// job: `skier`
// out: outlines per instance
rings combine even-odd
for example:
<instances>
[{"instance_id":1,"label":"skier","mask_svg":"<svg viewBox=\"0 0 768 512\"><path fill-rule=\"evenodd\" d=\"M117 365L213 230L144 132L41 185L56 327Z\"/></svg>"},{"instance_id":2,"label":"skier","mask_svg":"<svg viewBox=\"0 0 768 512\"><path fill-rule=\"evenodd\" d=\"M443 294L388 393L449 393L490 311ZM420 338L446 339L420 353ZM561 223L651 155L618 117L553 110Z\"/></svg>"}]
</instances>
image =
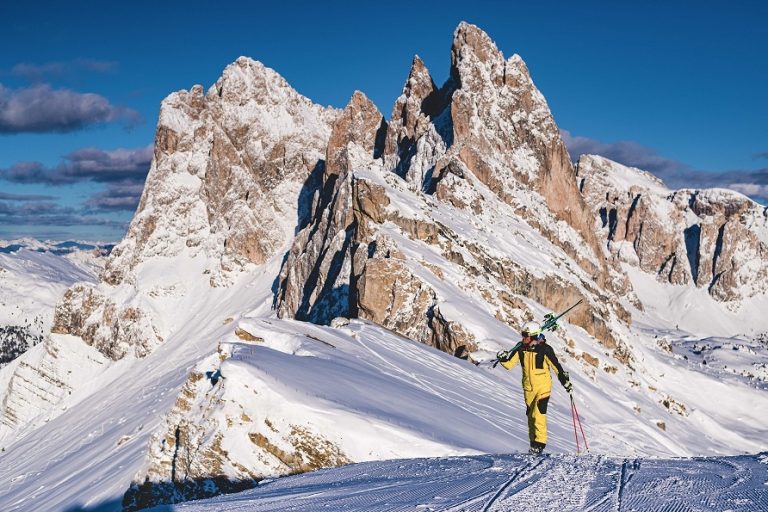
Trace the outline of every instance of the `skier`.
<instances>
[{"instance_id":1,"label":"skier","mask_svg":"<svg viewBox=\"0 0 768 512\"><path fill-rule=\"evenodd\" d=\"M556 371L558 379L568 393L572 392L573 387L570 381L568 372L563 369L556 357L553 348L548 345L539 325L534 322L528 322L523 327L522 334L523 338L512 350L500 352L497 356L498 362L505 368L510 370L520 363L522 370L522 383L529 429L530 449L529 454L542 454L547 441L546 414L548 402L551 392L552 381L550 371L553 366Z\"/></svg>"}]
</instances>

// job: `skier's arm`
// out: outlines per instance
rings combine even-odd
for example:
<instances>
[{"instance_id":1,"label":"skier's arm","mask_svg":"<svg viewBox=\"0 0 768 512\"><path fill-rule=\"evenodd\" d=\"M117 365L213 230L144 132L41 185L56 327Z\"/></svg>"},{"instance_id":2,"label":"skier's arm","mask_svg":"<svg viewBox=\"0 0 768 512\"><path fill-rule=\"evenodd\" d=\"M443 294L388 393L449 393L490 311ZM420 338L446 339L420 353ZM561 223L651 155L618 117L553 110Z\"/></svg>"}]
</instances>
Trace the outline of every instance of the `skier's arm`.
<instances>
[{"instance_id":1,"label":"skier's arm","mask_svg":"<svg viewBox=\"0 0 768 512\"><path fill-rule=\"evenodd\" d=\"M505 369L510 370L514 368L520 361L520 358L518 352L522 344L518 343L514 348L510 350L505 353L500 353L498 361Z\"/></svg>"},{"instance_id":2,"label":"skier's arm","mask_svg":"<svg viewBox=\"0 0 768 512\"><path fill-rule=\"evenodd\" d=\"M569 393L572 389L572 383L571 385L568 372L563 369L556 356L553 349L548 344L545 354L551 367L555 368L557 373L557 377L559 381Z\"/></svg>"},{"instance_id":3,"label":"skier's arm","mask_svg":"<svg viewBox=\"0 0 768 512\"><path fill-rule=\"evenodd\" d=\"M514 368L520 361L520 359L517 353L516 351L512 358L506 361L502 361L501 364L505 369L510 370Z\"/></svg>"}]
</instances>

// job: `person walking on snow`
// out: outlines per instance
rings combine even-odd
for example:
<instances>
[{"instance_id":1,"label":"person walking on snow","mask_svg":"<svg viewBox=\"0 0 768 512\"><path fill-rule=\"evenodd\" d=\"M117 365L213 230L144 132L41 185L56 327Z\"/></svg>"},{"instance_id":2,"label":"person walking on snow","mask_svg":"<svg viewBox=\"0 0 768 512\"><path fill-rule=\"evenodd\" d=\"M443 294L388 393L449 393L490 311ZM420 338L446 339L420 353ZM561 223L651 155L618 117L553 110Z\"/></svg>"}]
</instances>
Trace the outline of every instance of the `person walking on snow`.
<instances>
[{"instance_id":1,"label":"person walking on snow","mask_svg":"<svg viewBox=\"0 0 768 512\"><path fill-rule=\"evenodd\" d=\"M545 447L547 440L546 413L552 385L550 370L554 368L557 374L558 379L568 393L572 392L573 387L568 374L559 363L552 347L548 345L539 325L534 322L528 322L523 326L522 335L522 341L510 350L501 352L497 356L498 361L505 369L511 370L520 362L522 370L522 384L526 406L526 413L528 420L530 447L529 453L536 454L541 454Z\"/></svg>"}]
</instances>

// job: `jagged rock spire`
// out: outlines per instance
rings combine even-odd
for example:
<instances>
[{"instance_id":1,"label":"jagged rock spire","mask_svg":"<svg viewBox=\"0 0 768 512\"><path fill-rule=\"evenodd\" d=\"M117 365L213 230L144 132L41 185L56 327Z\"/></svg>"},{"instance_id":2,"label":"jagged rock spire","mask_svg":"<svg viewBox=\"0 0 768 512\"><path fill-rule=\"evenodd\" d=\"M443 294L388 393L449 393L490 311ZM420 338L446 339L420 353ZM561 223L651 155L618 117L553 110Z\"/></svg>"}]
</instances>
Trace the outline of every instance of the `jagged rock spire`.
<instances>
[{"instance_id":1,"label":"jagged rock spire","mask_svg":"<svg viewBox=\"0 0 768 512\"><path fill-rule=\"evenodd\" d=\"M456 83L456 88L476 88L491 85L498 87L503 84L505 63L503 55L488 35L477 26L462 21L455 30L451 52L451 67L450 76Z\"/></svg>"},{"instance_id":2,"label":"jagged rock spire","mask_svg":"<svg viewBox=\"0 0 768 512\"><path fill-rule=\"evenodd\" d=\"M205 93L201 85L172 94L162 102L155 140L155 154L139 207L123 240L114 250L103 277L106 282L115 285L121 283L143 259L156 255L172 257L182 253L203 254L210 258L209 270L212 284L226 284L223 274L251 263L262 264L285 244L293 230L284 227L294 223L290 210L297 202L294 196L313 170L322 166L331 125L337 114L336 110L316 105L298 93L275 71L252 59L241 57L225 69L218 81Z\"/></svg>"},{"instance_id":3,"label":"jagged rock spire","mask_svg":"<svg viewBox=\"0 0 768 512\"><path fill-rule=\"evenodd\" d=\"M387 128L387 124L379 110L365 94L356 90L350 100L333 126L327 149L327 172L337 174L346 169L349 163L345 158L345 151L348 144L352 143L357 145L372 158L378 157L383 150L384 140Z\"/></svg>"}]
</instances>

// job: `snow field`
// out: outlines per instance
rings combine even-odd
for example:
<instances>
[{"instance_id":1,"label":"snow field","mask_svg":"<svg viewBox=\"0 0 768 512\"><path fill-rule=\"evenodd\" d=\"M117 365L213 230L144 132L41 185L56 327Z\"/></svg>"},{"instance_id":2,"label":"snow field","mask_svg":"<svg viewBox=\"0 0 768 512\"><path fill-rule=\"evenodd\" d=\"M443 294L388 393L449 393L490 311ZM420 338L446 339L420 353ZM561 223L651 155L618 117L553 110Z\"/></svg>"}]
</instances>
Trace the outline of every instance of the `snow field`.
<instances>
[{"instance_id":1,"label":"snow field","mask_svg":"<svg viewBox=\"0 0 768 512\"><path fill-rule=\"evenodd\" d=\"M676 510L751 512L768 509L768 453L758 455L704 459L625 459L592 455L579 457L563 455L536 457L518 454L433 458L369 462L263 482L258 488L233 495L150 509L155 512L263 512L332 510L337 511L408 511L481 512L519 510L534 510L558 512L585 511L595 512L642 510L650 512Z\"/></svg>"}]
</instances>

